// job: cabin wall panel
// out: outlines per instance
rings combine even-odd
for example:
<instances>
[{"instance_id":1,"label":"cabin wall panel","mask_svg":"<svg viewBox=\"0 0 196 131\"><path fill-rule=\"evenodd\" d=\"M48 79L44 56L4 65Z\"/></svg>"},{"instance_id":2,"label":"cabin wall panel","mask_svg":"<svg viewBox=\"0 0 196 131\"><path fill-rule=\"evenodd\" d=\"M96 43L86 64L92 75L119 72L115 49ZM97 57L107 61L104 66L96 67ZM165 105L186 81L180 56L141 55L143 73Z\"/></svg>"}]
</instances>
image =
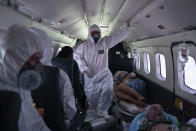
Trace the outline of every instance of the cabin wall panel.
<instances>
[{"instance_id":1,"label":"cabin wall panel","mask_svg":"<svg viewBox=\"0 0 196 131\"><path fill-rule=\"evenodd\" d=\"M188 93L181 89L181 88L178 82L178 78L176 77L175 86L175 91L176 95L182 97L187 101L194 103L196 106L196 100L195 102L196 98L196 95L192 95ZM188 54L191 56L195 59L196 62L196 48L195 46L190 48L189 49L190 53ZM177 59L178 55L177 57L178 51L178 47L174 47L174 59L175 59L174 63L175 67L177 67ZM178 75L178 71L176 68L175 73L175 76L179 76ZM195 79L196 81L196 76Z\"/></svg>"},{"instance_id":2,"label":"cabin wall panel","mask_svg":"<svg viewBox=\"0 0 196 131\"><path fill-rule=\"evenodd\" d=\"M190 41L194 41L192 42L196 43L196 31L186 31L188 32L184 32L171 35L157 38L153 39L149 39L141 41L135 42L130 43L129 46L131 48L137 48L139 49L141 64L141 70L136 70L137 73L143 76L153 82L162 86L162 87L171 91L173 91L173 66L171 53L170 48L173 42ZM166 81L162 81L166 83L166 84L160 82L160 81L156 76L155 63L153 62L150 63L155 65L151 65L153 73L153 74L148 75L144 73L143 66L143 54L140 53L144 51L146 51L150 53L150 57L151 55L154 62L155 58L154 60L154 54L157 52L162 52L165 56L166 60L167 76ZM196 95L191 95L185 92L182 92L182 91L178 85L177 73L176 56L177 52L174 52L174 61L175 63L174 68L176 69L175 72L175 94L183 99L196 105L196 100L195 102L196 96ZM195 48L191 48L191 53L196 59L196 55Z\"/></svg>"},{"instance_id":3,"label":"cabin wall panel","mask_svg":"<svg viewBox=\"0 0 196 131\"><path fill-rule=\"evenodd\" d=\"M158 84L170 91L173 91L172 76L173 76L172 69L172 62L169 58L171 57L171 54L168 47L149 47L145 48L138 48L138 49L140 56L140 70L135 69L137 73ZM164 54L166 61L166 80L164 81L159 80L156 75L156 66L155 55L156 53L160 53ZM151 70L150 74L146 74L144 70L144 66L143 55L144 52L147 52L150 56L150 62Z\"/></svg>"}]
</instances>

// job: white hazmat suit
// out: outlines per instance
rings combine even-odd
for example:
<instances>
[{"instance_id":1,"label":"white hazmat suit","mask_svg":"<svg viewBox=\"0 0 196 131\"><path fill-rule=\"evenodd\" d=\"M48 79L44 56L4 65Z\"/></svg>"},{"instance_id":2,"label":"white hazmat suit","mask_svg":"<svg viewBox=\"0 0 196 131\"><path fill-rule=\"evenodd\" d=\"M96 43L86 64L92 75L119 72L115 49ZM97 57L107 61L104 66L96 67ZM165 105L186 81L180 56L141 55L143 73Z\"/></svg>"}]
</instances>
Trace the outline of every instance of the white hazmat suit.
<instances>
[{"instance_id":1,"label":"white hazmat suit","mask_svg":"<svg viewBox=\"0 0 196 131\"><path fill-rule=\"evenodd\" d=\"M44 45L37 36L37 35L28 29L24 27L18 25L14 25L9 28L9 29L2 43L0 48L0 52L2 57L0 60L0 90L5 90L17 92L20 96L22 101L21 102L21 107L18 125L19 125L19 130L22 131L48 131L50 130L45 124L43 120L40 116L36 109L34 108L32 104L31 91L20 88L17 83L17 80L19 72L25 63L31 56L39 51L43 52L44 46Z\"/></svg>"},{"instance_id":2,"label":"white hazmat suit","mask_svg":"<svg viewBox=\"0 0 196 131\"><path fill-rule=\"evenodd\" d=\"M85 93L89 101L89 107L87 112L87 116L89 120L95 119L95 118L99 117L103 117L107 119L108 115L108 110L111 105L113 96L113 77L108 67L108 50L117 44L122 41L127 37L129 33L127 29L126 28L120 29L115 32L109 36L105 36L105 37L99 39L98 43L96 45L91 35L92 30L93 31L97 31L101 32L100 28L96 25L92 25L89 31L88 40L78 46L74 55L74 57L77 62L82 73L84 73L84 87Z\"/></svg>"},{"instance_id":3,"label":"white hazmat suit","mask_svg":"<svg viewBox=\"0 0 196 131\"><path fill-rule=\"evenodd\" d=\"M48 47L47 45L38 33L35 32L35 30L25 28L25 27L17 25L12 25L9 29L3 41L0 46L0 52L1 56L0 61L0 90L5 90L17 92L20 96L22 101L21 104L21 108L18 125L19 125L19 130L22 131L50 131L50 130L46 125L35 108L33 107L32 103L33 103L31 95L31 91L20 88L17 83L18 76L19 72L27 60L34 54L38 52L38 51L43 52L43 55L44 61L49 61L50 57L48 58L46 54ZM64 81L61 83L66 84L65 80L61 80ZM41 63L44 64L48 64L46 63Z\"/></svg>"}]
</instances>

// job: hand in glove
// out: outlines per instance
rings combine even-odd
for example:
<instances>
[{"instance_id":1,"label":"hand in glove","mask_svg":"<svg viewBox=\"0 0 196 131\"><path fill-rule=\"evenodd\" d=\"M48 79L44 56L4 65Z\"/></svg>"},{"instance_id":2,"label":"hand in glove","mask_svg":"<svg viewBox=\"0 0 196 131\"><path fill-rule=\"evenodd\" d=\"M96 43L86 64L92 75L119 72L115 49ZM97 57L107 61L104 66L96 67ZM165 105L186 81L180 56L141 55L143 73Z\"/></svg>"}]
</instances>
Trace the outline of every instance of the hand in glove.
<instances>
[{"instance_id":1,"label":"hand in glove","mask_svg":"<svg viewBox=\"0 0 196 131\"><path fill-rule=\"evenodd\" d=\"M91 70L87 69L84 71L85 75L86 73L88 77L91 78L93 77L93 74L89 71Z\"/></svg>"}]
</instances>

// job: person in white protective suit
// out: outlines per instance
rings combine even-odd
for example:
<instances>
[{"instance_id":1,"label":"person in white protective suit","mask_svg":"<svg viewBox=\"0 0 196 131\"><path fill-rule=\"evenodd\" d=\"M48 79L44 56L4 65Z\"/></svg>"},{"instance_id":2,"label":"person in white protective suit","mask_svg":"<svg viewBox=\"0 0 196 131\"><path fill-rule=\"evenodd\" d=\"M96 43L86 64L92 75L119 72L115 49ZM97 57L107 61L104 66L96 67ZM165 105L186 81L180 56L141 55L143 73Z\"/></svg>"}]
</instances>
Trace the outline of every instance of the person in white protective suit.
<instances>
[{"instance_id":1,"label":"person in white protective suit","mask_svg":"<svg viewBox=\"0 0 196 131\"><path fill-rule=\"evenodd\" d=\"M65 120L72 120L76 113L77 112L75 102L74 92L69 78L67 74L67 73L60 69L59 68L60 72L60 87L59 85L60 89L61 97L64 109L65 116L64 114ZM44 55L45 57L41 59L41 62L45 64L44 65L52 66L51 62L53 54L53 50L51 41L45 32L39 29L33 28L30 29L36 32L34 33L36 33L40 36L41 40L45 46Z\"/></svg>"},{"instance_id":2,"label":"person in white protective suit","mask_svg":"<svg viewBox=\"0 0 196 131\"><path fill-rule=\"evenodd\" d=\"M108 67L108 50L117 44L122 41L127 37L129 33L127 28L120 29L115 32L109 36L104 36L106 37L101 38L101 32L100 28L96 25L92 25L90 28L88 36L88 40L78 46L74 55L74 57L78 64L81 71L84 75L84 89L89 102L89 107L87 112L87 116L88 120L92 120L97 118L98 117L104 117L105 119L109 119L110 117L107 112L109 108L111 105L113 97L113 77Z\"/></svg>"},{"instance_id":3,"label":"person in white protective suit","mask_svg":"<svg viewBox=\"0 0 196 131\"><path fill-rule=\"evenodd\" d=\"M40 71L39 67L41 58L44 58L42 64L46 64L44 62L49 61L46 55L48 47L44 42L39 34L33 30L19 25L14 25L9 28L7 33L5 37L0 45L0 52L1 56L0 61L0 90L4 90L13 91L20 95L22 101L21 105L21 109L18 124L20 131L50 131L39 114L33 106L33 103L31 95L31 90L39 87L41 80L39 72Z\"/></svg>"},{"instance_id":4,"label":"person in white protective suit","mask_svg":"<svg viewBox=\"0 0 196 131\"><path fill-rule=\"evenodd\" d=\"M13 91L19 94L21 98L22 102L21 103L21 109L18 123L19 129L21 131L49 131L48 127L45 124L43 120L33 106L31 95L31 91L23 88L26 83L22 84L19 84L19 77L21 73L22 74L21 70L25 64L27 60L31 57L35 57L31 64L33 65L37 64L42 57L42 55L44 47L40 40L40 39L36 34L24 27L18 25L14 25L9 28L7 33L0 46L1 59L0 60L0 90L4 90ZM32 88L37 87L39 82L40 82L40 79L35 79L35 83L29 83L29 89ZM34 70L29 70L32 71Z\"/></svg>"}]
</instances>

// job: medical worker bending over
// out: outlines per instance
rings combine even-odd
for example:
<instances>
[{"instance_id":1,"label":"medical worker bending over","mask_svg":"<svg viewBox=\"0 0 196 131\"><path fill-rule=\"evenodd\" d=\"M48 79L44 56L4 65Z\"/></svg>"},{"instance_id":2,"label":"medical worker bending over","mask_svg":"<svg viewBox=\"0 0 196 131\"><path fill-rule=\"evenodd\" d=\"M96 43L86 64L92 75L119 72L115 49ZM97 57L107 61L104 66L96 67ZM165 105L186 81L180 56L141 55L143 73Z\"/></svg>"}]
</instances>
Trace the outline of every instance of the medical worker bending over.
<instances>
[{"instance_id":1,"label":"medical worker bending over","mask_svg":"<svg viewBox=\"0 0 196 131\"><path fill-rule=\"evenodd\" d=\"M108 50L117 44L122 41L127 37L129 33L127 28L120 29L112 34L111 36L106 36L102 38L101 37L101 32L100 28L96 25L92 25L90 28L88 36L88 40L78 46L77 50L76 50L74 58L75 58L78 64L81 71L84 75L84 89L89 102L89 107L87 112L87 116L88 120L92 120L97 118L100 117L104 117L105 119L109 119L110 117L107 112L109 108L111 105L113 97L113 77L108 67Z\"/></svg>"}]
</instances>

